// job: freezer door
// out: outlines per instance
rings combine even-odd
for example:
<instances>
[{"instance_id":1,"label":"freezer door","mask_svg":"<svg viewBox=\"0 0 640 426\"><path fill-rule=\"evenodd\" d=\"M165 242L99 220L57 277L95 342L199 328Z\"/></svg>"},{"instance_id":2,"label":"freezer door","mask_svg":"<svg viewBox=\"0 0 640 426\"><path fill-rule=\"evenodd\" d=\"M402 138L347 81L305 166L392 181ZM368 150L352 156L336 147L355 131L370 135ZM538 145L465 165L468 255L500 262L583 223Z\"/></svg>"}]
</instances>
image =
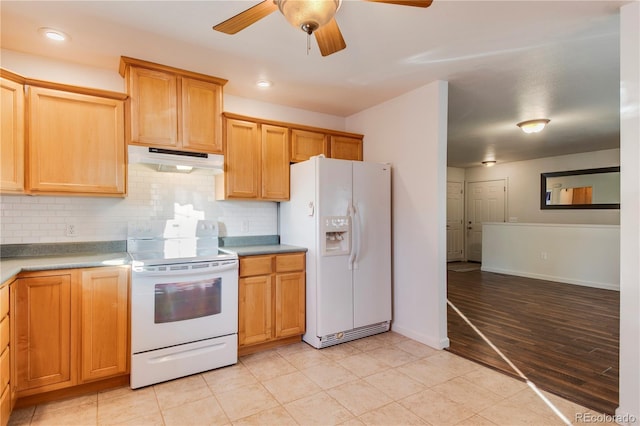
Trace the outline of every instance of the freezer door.
<instances>
[{"instance_id":1,"label":"freezer door","mask_svg":"<svg viewBox=\"0 0 640 426\"><path fill-rule=\"evenodd\" d=\"M317 300L316 311L317 326L316 333L319 337L353 328L353 303L352 272L349 268L349 254L330 256L318 256L317 282L316 293ZM318 186L317 218L347 216L352 198L352 162L343 160L329 159L317 159L317 177L316 181Z\"/></svg>"},{"instance_id":2,"label":"freezer door","mask_svg":"<svg viewBox=\"0 0 640 426\"><path fill-rule=\"evenodd\" d=\"M352 227L353 238L352 243L355 254L353 272L354 328L391 320L391 195L390 166L377 163L353 162L353 201L354 211Z\"/></svg>"}]
</instances>

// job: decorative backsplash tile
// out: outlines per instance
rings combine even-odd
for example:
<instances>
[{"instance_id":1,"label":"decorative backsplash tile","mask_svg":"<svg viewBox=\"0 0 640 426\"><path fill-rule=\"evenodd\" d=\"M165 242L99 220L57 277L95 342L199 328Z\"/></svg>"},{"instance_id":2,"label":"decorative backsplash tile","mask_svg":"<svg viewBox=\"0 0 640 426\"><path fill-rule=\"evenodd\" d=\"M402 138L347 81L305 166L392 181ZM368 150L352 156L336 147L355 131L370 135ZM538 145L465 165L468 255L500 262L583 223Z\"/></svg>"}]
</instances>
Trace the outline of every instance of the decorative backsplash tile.
<instances>
[{"instance_id":1,"label":"decorative backsplash tile","mask_svg":"<svg viewBox=\"0 0 640 426\"><path fill-rule=\"evenodd\" d=\"M156 172L151 166L140 164L131 164L128 169L129 189L127 198L81 197L4 195L0 198L0 244L126 240L127 222L133 220L192 218L218 220L220 228L220 236L248 236L277 234L277 202L231 201L215 201L213 172L208 170L195 170L190 174ZM75 227L77 236L66 236L67 224Z\"/></svg>"}]
</instances>

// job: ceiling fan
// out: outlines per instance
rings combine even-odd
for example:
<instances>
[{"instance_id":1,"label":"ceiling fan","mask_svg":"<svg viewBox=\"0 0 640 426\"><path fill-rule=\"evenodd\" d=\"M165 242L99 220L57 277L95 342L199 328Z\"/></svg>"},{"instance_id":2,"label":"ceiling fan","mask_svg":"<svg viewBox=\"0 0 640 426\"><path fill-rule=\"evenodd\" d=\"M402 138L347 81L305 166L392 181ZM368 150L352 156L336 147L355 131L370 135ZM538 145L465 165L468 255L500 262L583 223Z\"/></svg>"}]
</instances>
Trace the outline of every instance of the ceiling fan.
<instances>
[{"instance_id":1,"label":"ceiling fan","mask_svg":"<svg viewBox=\"0 0 640 426\"><path fill-rule=\"evenodd\" d=\"M343 0L265 0L213 27L214 30L228 34L235 34L278 9L292 25L303 30L310 36L314 34L322 56L328 56L347 47L334 16ZM387 3L397 5L420 7L425 8L430 6L433 0L365 0L372 2Z\"/></svg>"}]
</instances>

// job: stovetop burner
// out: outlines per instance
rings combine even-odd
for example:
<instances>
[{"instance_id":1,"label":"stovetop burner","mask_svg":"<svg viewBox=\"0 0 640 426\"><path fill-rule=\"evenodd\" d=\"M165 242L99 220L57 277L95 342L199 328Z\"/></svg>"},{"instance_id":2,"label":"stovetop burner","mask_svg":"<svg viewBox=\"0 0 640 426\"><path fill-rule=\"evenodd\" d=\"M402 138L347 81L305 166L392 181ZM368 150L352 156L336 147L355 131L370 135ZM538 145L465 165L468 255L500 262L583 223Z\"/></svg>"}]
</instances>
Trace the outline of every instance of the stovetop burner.
<instances>
[{"instance_id":1,"label":"stovetop burner","mask_svg":"<svg viewBox=\"0 0 640 426\"><path fill-rule=\"evenodd\" d=\"M153 265L185 263L237 259L237 255L220 252L218 248L218 229L216 221L202 220L154 220L142 222L130 222L128 228L127 251L137 265Z\"/></svg>"}]
</instances>

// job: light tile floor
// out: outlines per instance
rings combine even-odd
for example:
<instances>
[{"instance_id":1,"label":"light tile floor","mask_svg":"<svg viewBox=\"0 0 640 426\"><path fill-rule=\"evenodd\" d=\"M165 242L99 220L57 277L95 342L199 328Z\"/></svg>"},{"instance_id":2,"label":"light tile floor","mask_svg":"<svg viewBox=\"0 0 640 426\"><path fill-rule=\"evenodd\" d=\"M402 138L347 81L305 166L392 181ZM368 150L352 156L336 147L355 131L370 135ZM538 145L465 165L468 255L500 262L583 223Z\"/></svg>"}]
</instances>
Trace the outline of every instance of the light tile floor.
<instances>
[{"instance_id":1,"label":"light tile floor","mask_svg":"<svg viewBox=\"0 0 640 426\"><path fill-rule=\"evenodd\" d=\"M125 387L84 396L15 410L8 425L279 425L475 425L561 425L566 423L524 383L445 351L438 351L395 333L390 332L316 351L304 342L243 357L235 365L136 390ZM606 418L590 410L550 394L543 393L571 423L609 424Z\"/></svg>"}]
</instances>

